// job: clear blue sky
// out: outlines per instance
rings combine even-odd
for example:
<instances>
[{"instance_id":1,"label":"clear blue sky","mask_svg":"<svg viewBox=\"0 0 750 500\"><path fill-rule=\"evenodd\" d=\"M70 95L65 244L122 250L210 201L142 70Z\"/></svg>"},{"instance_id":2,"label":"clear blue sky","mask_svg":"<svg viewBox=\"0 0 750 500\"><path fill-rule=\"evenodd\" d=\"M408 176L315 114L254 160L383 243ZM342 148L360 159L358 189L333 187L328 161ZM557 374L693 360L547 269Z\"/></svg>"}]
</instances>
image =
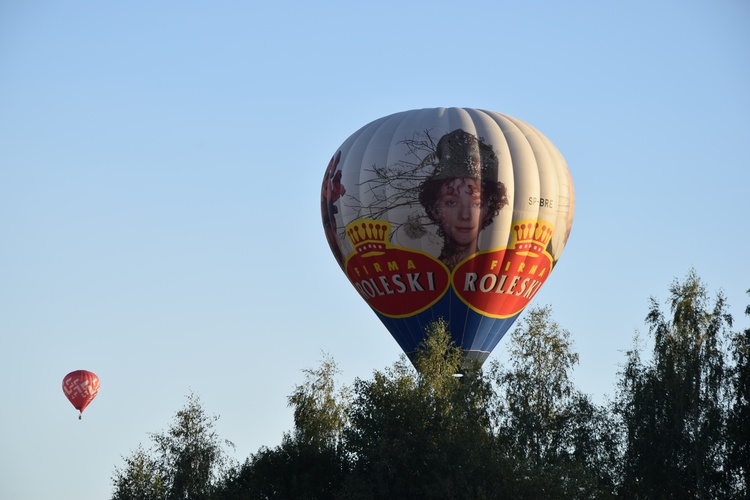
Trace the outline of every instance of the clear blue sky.
<instances>
[{"instance_id":1,"label":"clear blue sky","mask_svg":"<svg viewBox=\"0 0 750 500\"><path fill-rule=\"evenodd\" d=\"M153 432L165 430L191 390L200 396L208 413L220 415L217 431L236 444L235 458L241 461L263 445L276 446L293 422L285 397L304 379L300 370L317 366L323 352L330 353L343 370L342 383L366 377L398 360L399 348L350 285L329 252L319 218L319 190L325 166L339 145L359 127L389 113L424 107L475 107L508 114L532 124L552 140L568 161L576 188L576 221L562 259L532 303L552 306L554 319L570 332L581 361L574 374L578 387L599 402L614 394L618 367L638 330L644 335L649 296L665 301L670 283L694 268L713 293L723 289L739 329L748 325L750 180L750 5L744 0L695 1L561 2L382 2L119 2L6 0L0 3L0 375L4 387L0 417L0 499L108 499L113 469ZM102 390L80 421L60 390L63 375L75 369L90 369L101 377ZM502 358L507 344L502 341L490 360Z\"/></svg>"}]
</instances>

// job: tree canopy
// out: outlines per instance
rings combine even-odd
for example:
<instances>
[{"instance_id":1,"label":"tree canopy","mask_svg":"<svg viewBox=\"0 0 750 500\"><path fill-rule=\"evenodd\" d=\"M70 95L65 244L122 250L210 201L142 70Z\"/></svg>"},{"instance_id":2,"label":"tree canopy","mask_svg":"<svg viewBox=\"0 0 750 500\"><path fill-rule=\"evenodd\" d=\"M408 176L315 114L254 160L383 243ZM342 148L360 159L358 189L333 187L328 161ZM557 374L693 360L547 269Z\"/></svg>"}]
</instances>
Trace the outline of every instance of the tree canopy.
<instances>
[{"instance_id":1,"label":"tree canopy","mask_svg":"<svg viewBox=\"0 0 750 500\"><path fill-rule=\"evenodd\" d=\"M140 444L130 457L124 457L125 465L121 468L116 468L112 479L114 487L113 500L154 500L158 499L177 500L187 499L196 500L207 500L212 498L220 482L232 467L225 448L233 448L232 442L220 440L213 427L219 416L209 416L205 412L198 396L192 393L187 396L186 405L175 414L174 421L167 431L150 435L154 447L147 451Z\"/></svg>"},{"instance_id":2,"label":"tree canopy","mask_svg":"<svg viewBox=\"0 0 750 500\"><path fill-rule=\"evenodd\" d=\"M472 499L747 498L750 467L750 328L736 333L722 292L712 296L692 269L684 279L673 281L666 310L652 297L645 321L653 347L648 353L636 339L620 371L615 400L598 405L574 386L572 372L578 362L571 334L553 320L551 307L531 307L507 338L509 359L506 367L495 361L483 368L466 362L450 338L450 325L442 320L431 323L413 365L403 356L390 366L348 386L338 383L339 368L327 354L318 367L304 370L304 381L294 388L287 401L294 414L294 426L275 447L263 447L240 464L227 458L231 443L220 440L212 428L217 417L207 417L198 398L192 394L168 431L151 435L152 448L138 447L113 474L113 499Z\"/></svg>"}]
</instances>

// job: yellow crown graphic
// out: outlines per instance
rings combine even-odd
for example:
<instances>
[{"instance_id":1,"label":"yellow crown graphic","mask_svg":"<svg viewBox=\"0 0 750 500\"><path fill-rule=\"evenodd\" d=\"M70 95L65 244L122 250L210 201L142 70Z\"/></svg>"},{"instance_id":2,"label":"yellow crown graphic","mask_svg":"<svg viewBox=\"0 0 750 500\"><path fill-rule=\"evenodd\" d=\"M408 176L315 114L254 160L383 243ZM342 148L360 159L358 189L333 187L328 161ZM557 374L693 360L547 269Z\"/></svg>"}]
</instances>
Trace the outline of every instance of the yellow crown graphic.
<instances>
[{"instance_id":1,"label":"yellow crown graphic","mask_svg":"<svg viewBox=\"0 0 750 500\"><path fill-rule=\"evenodd\" d=\"M517 254L525 255L530 254L535 256L544 251L553 233L553 226L549 222L530 219L531 220L516 221L513 226L513 243Z\"/></svg>"},{"instance_id":2,"label":"yellow crown graphic","mask_svg":"<svg viewBox=\"0 0 750 500\"><path fill-rule=\"evenodd\" d=\"M351 243L358 254L364 257L368 257L385 253L388 237L390 233L390 223L382 220L364 219L352 222L346 226L346 234Z\"/></svg>"}]
</instances>

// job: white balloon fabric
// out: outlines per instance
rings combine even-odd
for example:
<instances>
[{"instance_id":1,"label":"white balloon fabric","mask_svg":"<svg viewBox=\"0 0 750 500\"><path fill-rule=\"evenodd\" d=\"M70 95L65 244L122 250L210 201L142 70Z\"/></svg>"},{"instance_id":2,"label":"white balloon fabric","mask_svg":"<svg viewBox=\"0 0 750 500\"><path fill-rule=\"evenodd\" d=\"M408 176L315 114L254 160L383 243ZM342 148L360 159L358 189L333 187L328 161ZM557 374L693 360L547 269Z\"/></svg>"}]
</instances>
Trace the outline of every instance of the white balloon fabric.
<instances>
[{"instance_id":1,"label":"white balloon fabric","mask_svg":"<svg viewBox=\"0 0 750 500\"><path fill-rule=\"evenodd\" d=\"M331 250L357 292L364 298L411 359L423 340L426 324L441 318L447 321L453 339L469 359L482 363L542 285L560 257L571 230L574 211L574 191L570 172L560 152L542 133L521 120L495 112L464 108L434 108L401 112L373 121L350 136L333 155L324 177L321 202L323 224Z\"/></svg>"}]
</instances>

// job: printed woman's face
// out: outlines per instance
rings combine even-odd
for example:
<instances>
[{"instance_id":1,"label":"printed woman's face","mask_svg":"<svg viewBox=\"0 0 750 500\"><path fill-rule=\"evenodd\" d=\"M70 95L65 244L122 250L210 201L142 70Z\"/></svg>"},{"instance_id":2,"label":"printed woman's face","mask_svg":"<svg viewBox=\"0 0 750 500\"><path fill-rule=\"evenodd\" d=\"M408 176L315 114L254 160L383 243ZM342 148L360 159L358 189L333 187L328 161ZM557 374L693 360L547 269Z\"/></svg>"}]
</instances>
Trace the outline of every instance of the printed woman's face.
<instances>
[{"instance_id":1,"label":"printed woman's face","mask_svg":"<svg viewBox=\"0 0 750 500\"><path fill-rule=\"evenodd\" d=\"M481 184L477 179L459 178L447 182L440 188L440 195L437 206L444 235L460 246L468 246L476 243L482 223L487 213L487 206L481 201Z\"/></svg>"}]
</instances>

